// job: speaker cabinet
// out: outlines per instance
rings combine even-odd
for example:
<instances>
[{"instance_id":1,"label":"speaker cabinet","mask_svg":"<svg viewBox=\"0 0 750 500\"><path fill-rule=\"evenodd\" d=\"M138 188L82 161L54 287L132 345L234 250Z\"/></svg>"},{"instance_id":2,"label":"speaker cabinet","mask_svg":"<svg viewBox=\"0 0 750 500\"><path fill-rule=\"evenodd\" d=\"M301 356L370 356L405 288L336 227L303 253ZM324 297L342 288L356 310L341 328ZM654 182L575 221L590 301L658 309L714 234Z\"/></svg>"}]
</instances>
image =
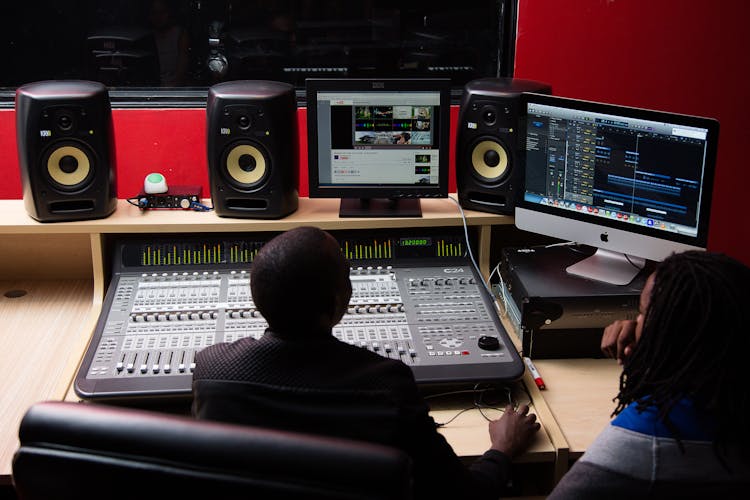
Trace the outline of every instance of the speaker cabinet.
<instances>
[{"instance_id":1,"label":"speaker cabinet","mask_svg":"<svg viewBox=\"0 0 750 500\"><path fill-rule=\"evenodd\" d=\"M273 219L284 217L298 209L297 123L295 94L293 85L279 82L247 80L226 82L214 85L209 89L207 105L207 142L209 175L212 200L215 212L222 217Z\"/></svg>"},{"instance_id":2,"label":"speaker cabinet","mask_svg":"<svg viewBox=\"0 0 750 500\"><path fill-rule=\"evenodd\" d=\"M116 209L116 173L112 119L108 93L104 84L88 81L38 81L17 88L15 101L17 145L25 208L31 217L42 222L55 222L102 218L111 214Z\"/></svg>"},{"instance_id":3,"label":"speaker cabinet","mask_svg":"<svg viewBox=\"0 0 750 500\"><path fill-rule=\"evenodd\" d=\"M504 78L483 78L467 83L464 87L459 114L456 155L457 187L460 204L465 208L501 214L513 215L518 190L523 180L523 170L520 165L520 146L518 137L520 96L524 92L551 94L551 87L543 83L527 80Z\"/></svg>"}]
</instances>

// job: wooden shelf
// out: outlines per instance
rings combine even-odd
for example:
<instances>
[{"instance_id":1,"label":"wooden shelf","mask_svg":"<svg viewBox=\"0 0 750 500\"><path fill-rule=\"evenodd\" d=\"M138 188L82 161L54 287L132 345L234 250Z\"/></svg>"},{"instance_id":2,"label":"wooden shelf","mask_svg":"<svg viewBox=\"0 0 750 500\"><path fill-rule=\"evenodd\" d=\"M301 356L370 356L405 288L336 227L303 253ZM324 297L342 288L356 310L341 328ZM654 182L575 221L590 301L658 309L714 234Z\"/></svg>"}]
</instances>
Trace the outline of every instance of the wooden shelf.
<instances>
[{"instance_id":1,"label":"wooden shelf","mask_svg":"<svg viewBox=\"0 0 750 500\"><path fill-rule=\"evenodd\" d=\"M36 221L28 216L21 200L0 200L0 210L4 215L0 230L0 234L44 234L99 233L226 232L281 231L304 225L314 225L323 229L353 229L460 226L462 222L457 204L449 198L422 200L423 218L338 218L339 199L318 199L300 198L298 210L285 218L272 220L228 218L218 216L213 212L201 212L181 210L141 210L124 200L118 200L117 210L107 218L82 221L45 223ZM465 210L468 226L512 224L514 219L508 216Z\"/></svg>"}]
</instances>

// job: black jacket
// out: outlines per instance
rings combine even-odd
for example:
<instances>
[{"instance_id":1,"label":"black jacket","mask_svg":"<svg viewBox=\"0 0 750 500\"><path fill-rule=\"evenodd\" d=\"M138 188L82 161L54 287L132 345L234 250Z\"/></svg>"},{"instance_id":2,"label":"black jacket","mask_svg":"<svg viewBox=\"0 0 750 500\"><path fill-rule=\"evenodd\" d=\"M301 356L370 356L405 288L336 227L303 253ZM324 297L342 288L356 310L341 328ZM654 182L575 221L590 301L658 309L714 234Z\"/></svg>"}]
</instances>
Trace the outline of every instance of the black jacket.
<instances>
[{"instance_id":1,"label":"black jacket","mask_svg":"<svg viewBox=\"0 0 750 500\"><path fill-rule=\"evenodd\" d=\"M419 394L411 370L404 364L337 340L331 335L320 335L304 339L286 339L268 330L260 340L247 339L210 346L197 354L193 382L193 413L197 418L366 440L404 449L413 459L415 498L498 498L510 475L510 459L501 452L489 450L468 468L463 465L443 436L437 432L435 422L428 414L429 408Z\"/></svg>"}]
</instances>

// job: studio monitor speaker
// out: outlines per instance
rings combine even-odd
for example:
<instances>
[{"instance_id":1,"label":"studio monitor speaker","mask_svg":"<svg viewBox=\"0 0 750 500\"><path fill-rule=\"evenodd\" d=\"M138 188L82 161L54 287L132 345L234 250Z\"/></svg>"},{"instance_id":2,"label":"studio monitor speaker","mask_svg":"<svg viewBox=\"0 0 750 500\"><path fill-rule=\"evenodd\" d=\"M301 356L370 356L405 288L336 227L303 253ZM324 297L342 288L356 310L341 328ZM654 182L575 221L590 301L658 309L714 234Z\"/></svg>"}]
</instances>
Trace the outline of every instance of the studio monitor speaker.
<instances>
[{"instance_id":1,"label":"studio monitor speaker","mask_svg":"<svg viewBox=\"0 0 750 500\"><path fill-rule=\"evenodd\" d=\"M293 86L282 82L248 80L227 82L214 85L209 89L207 105L207 143L209 176L212 202L217 215L227 217L272 219L281 218L295 211L298 206L298 187L296 98Z\"/></svg>"},{"instance_id":2,"label":"studio monitor speaker","mask_svg":"<svg viewBox=\"0 0 750 500\"><path fill-rule=\"evenodd\" d=\"M524 92L551 94L551 86L535 81L506 78L483 78L467 83L464 88L459 113L456 155L457 187L460 204L465 208L501 214L513 215L519 186L522 182L523 170L520 165L520 146L518 137L520 96Z\"/></svg>"},{"instance_id":3,"label":"studio monitor speaker","mask_svg":"<svg viewBox=\"0 0 750 500\"><path fill-rule=\"evenodd\" d=\"M89 81L38 81L17 88L15 102L17 145L25 208L31 217L42 222L69 221L102 218L111 214L116 209L116 173L111 109L107 89L103 84Z\"/></svg>"}]
</instances>

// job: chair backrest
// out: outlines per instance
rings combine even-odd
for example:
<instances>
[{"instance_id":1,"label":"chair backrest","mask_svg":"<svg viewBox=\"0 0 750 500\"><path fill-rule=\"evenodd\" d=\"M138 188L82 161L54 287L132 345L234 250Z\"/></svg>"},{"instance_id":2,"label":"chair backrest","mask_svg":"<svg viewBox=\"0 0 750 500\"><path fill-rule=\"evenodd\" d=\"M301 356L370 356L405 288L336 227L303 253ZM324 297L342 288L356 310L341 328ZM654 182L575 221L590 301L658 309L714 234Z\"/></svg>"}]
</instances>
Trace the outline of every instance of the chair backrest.
<instances>
[{"instance_id":1,"label":"chair backrest","mask_svg":"<svg viewBox=\"0 0 750 500\"><path fill-rule=\"evenodd\" d=\"M204 420L221 421L261 427L270 426L276 429L325 435L371 442L400 448L411 437L405 434L410 432L419 409L395 400L391 390L348 390L289 387L257 383L220 380L199 380L194 382L193 414ZM210 404L203 404L204 400L209 400Z\"/></svg>"},{"instance_id":2,"label":"chair backrest","mask_svg":"<svg viewBox=\"0 0 750 500\"><path fill-rule=\"evenodd\" d=\"M207 494L212 498L295 499L411 499L411 461L404 452L386 446L345 439L196 420L186 417L127 408L81 403L45 402L33 405L24 416L19 429L20 446L13 460L13 482L20 499L100 498L193 498Z\"/></svg>"}]
</instances>

